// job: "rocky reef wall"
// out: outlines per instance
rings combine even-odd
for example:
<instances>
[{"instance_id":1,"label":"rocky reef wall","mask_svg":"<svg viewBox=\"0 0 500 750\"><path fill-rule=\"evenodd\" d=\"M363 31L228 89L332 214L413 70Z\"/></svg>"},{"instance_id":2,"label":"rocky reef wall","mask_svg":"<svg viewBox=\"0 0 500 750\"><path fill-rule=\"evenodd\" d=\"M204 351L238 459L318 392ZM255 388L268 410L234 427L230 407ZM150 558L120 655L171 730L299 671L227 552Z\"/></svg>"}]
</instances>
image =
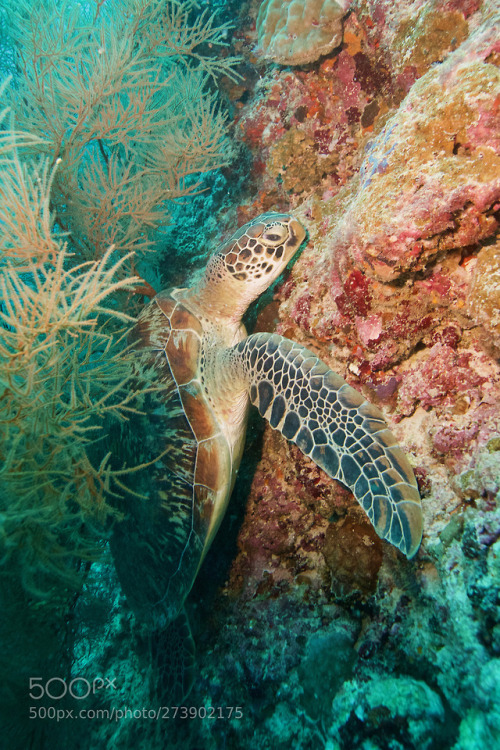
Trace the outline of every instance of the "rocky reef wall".
<instances>
[{"instance_id":1,"label":"rocky reef wall","mask_svg":"<svg viewBox=\"0 0 500 750\"><path fill-rule=\"evenodd\" d=\"M409 563L376 537L348 495L270 428L265 429L262 449L223 600L231 614L214 649L239 668L250 704L252 692L266 709L256 719L259 742L277 747L382 748L445 747L471 750L498 738L500 719L494 700L500 688L500 624L498 564L500 527L499 300L500 117L499 16L493 2L393 2L357 0L344 21L342 47L308 66L260 66L261 77L237 116L235 132L253 154L255 193L237 209L242 221L264 209L292 210L308 228L309 242L268 308L261 311L260 323L306 345L381 408L414 467L422 496L425 519L424 540L416 560ZM240 46L250 51L254 28L249 24ZM209 662L205 673L215 680L220 671Z\"/></svg>"}]
</instances>

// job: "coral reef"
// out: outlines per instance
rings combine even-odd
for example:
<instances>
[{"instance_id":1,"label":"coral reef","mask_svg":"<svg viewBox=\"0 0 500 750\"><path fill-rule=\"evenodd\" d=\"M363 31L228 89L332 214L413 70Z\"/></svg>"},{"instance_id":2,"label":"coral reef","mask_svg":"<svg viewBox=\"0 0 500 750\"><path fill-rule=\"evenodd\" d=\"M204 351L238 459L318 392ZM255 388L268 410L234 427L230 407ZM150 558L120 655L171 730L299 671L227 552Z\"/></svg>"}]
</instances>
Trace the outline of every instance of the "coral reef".
<instances>
[{"instance_id":1,"label":"coral reef","mask_svg":"<svg viewBox=\"0 0 500 750\"><path fill-rule=\"evenodd\" d=\"M198 654L197 678L186 704L195 710L190 719L151 720L129 716L116 721L68 722L54 731L74 748L146 746L151 747L297 748L339 750L469 750L496 746L500 732L500 334L499 330L500 74L499 12L495 0L355 0L342 4L342 33L329 53L309 39L306 58L265 49L263 24L274 3L214 2L237 23L226 58L242 55L244 80L222 82L230 107L232 145L243 158L204 183L211 190L168 212L180 226L154 236L177 245L175 268L161 270L162 282L182 284L185 273L205 264L207 252L229 228L267 210L292 211L308 229L309 243L285 278L254 314L258 330L273 330L306 345L382 410L416 472L426 518L420 553L410 562L372 534L350 495L276 433L250 420L245 458L226 517L187 602ZM148 667L149 641L121 598L108 560L91 566L84 593L71 609L72 659L47 659L48 670L63 666L71 677L109 675L117 688L67 705L92 709L153 708L163 705ZM65 607L40 631L46 655L53 647L55 633L69 632ZM49 211L42 207L34 243L45 248ZM209 721L200 710L228 706L242 708ZM153 282L157 273L145 255L143 276ZM41 171L30 182L40 186L50 173ZM33 741L50 742L51 727ZM0 44L10 50L7 35Z\"/></svg>"},{"instance_id":2,"label":"coral reef","mask_svg":"<svg viewBox=\"0 0 500 750\"><path fill-rule=\"evenodd\" d=\"M304 3L293 0L284 3L276 0L263 0L257 19L257 26L260 52L267 58L283 64L300 65L317 60L320 56L330 52L342 42L342 19L351 4L348 0L308 0Z\"/></svg>"},{"instance_id":3,"label":"coral reef","mask_svg":"<svg viewBox=\"0 0 500 750\"><path fill-rule=\"evenodd\" d=\"M359 741L364 733L376 737L384 734L384 725L392 722L400 724L399 745L403 747L416 742L420 748L431 748L436 736L436 726L441 727L446 717L440 697L424 682L408 677L388 677L380 679L377 674L363 683L346 681L335 697L332 706L332 712L336 718L330 730L330 734L340 741L348 723L358 724L358 735L356 739L356 730L352 731L350 742Z\"/></svg>"}]
</instances>

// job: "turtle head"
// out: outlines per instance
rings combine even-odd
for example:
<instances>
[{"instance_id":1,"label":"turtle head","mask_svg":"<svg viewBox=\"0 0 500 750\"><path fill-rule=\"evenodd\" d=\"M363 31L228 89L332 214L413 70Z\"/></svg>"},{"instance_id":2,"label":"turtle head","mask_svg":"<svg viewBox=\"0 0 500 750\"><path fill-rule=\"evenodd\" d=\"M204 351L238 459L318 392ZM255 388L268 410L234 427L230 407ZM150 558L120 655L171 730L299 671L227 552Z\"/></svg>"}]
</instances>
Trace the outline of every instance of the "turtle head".
<instances>
[{"instance_id":1,"label":"turtle head","mask_svg":"<svg viewBox=\"0 0 500 750\"><path fill-rule=\"evenodd\" d=\"M261 215L238 230L225 244L221 246L211 260L215 270L225 276L227 280L233 279L248 291L253 290L252 298L256 298L261 293L280 275L305 238L305 230L297 220L288 214L268 213Z\"/></svg>"},{"instance_id":2,"label":"turtle head","mask_svg":"<svg viewBox=\"0 0 500 750\"><path fill-rule=\"evenodd\" d=\"M192 308L203 314L205 318L221 322L238 324L250 303L269 287L284 269L305 238L305 230L297 220L288 214L268 213L261 215L241 228L215 252L209 261L204 276L196 286L185 293L184 298Z\"/></svg>"}]
</instances>

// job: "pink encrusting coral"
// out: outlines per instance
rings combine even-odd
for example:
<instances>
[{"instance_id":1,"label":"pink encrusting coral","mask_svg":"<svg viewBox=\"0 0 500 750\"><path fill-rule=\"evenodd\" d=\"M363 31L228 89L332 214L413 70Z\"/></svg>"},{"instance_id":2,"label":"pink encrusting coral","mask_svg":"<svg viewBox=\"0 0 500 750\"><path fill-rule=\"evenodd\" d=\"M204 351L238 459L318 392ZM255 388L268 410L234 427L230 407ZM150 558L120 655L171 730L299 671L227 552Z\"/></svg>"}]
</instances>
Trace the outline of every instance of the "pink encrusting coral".
<instances>
[{"instance_id":1,"label":"pink encrusting coral","mask_svg":"<svg viewBox=\"0 0 500 750\"><path fill-rule=\"evenodd\" d=\"M390 118L381 134L368 147L356 191L342 220L336 225L336 244L348 248L345 254L330 248L333 262L343 278L351 264L382 280L394 280L406 272L425 271L430 260L450 250L474 244L492 235L498 225L492 211L500 196L500 155L494 150L499 137L498 122L490 117L491 110L499 110L500 78L497 68L484 61L492 52L493 44L488 34L481 29L465 60L461 48L438 68L433 68L417 82L394 116Z\"/></svg>"}]
</instances>

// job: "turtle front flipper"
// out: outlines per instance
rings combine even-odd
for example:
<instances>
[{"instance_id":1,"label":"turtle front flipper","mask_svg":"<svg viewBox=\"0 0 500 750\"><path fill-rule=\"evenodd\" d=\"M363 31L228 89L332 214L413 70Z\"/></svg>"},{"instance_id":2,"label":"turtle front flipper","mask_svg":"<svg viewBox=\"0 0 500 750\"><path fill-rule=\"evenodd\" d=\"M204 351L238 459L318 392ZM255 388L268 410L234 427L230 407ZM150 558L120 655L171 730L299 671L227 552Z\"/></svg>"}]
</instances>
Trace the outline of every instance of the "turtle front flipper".
<instances>
[{"instance_id":1,"label":"turtle front flipper","mask_svg":"<svg viewBox=\"0 0 500 750\"><path fill-rule=\"evenodd\" d=\"M294 443L331 477L349 488L367 514L379 536L388 540L410 558L416 553L421 541L423 523L420 496L411 466L383 418L382 413L306 348L276 334L259 333L250 336L228 352L227 361L228 371L246 382L252 402L273 427Z\"/></svg>"}]
</instances>

